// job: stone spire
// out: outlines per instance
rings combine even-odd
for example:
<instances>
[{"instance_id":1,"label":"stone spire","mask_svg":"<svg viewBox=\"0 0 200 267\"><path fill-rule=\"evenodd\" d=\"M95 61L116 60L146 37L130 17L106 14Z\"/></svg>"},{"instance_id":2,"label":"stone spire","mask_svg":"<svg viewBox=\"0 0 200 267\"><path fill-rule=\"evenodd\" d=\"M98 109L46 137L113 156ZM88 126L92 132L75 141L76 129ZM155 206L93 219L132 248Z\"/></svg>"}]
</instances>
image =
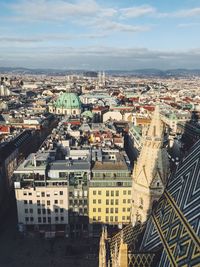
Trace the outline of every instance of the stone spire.
<instances>
[{"instance_id":1,"label":"stone spire","mask_svg":"<svg viewBox=\"0 0 200 267\"><path fill-rule=\"evenodd\" d=\"M103 226L102 232L101 239L100 237L99 252L99 267L107 267L106 254L106 249L107 233L107 229L104 227Z\"/></svg>"},{"instance_id":2,"label":"stone spire","mask_svg":"<svg viewBox=\"0 0 200 267\"><path fill-rule=\"evenodd\" d=\"M160 118L159 106L156 106L149 128L146 135L143 140L143 145L137 162L134 167L133 175L132 200L132 221L134 225L138 221L145 221L151 209L152 204L154 200L158 200L163 192L168 174L168 162L167 153L165 148L163 148L163 124Z\"/></svg>"}]
</instances>

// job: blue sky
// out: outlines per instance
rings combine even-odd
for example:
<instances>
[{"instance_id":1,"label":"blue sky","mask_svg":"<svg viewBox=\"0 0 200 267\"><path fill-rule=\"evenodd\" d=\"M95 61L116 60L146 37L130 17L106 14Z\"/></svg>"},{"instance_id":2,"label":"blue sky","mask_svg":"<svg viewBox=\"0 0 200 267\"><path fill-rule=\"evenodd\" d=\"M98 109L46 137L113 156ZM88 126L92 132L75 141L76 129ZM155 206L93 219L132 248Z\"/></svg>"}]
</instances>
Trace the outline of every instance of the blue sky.
<instances>
[{"instance_id":1,"label":"blue sky","mask_svg":"<svg viewBox=\"0 0 200 267\"><path fill-rule=\"evenodd\" d=\"M142 68L158 68L162 69L177 68L200 68L200 0L110 0L6 0L0 0L0 66L40 68L81 69L100 70L115 69L128 70Z\"/></svg>"}]
</instances>

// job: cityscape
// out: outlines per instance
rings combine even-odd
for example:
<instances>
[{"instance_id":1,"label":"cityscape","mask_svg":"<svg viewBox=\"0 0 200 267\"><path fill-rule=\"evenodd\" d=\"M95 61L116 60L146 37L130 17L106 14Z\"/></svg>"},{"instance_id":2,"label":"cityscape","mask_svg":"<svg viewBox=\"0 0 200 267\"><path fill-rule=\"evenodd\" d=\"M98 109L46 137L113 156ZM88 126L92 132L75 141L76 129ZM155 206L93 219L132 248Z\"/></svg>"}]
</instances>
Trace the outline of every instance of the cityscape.
<instances>
[{"instance_id":1,"label":"cityscape","mask_svg":"<svg viewBox=\"0 0 200 267\"><path fill-rule=\"evenodd\" d=\"M112 1L24 0L1 1L0 5L1 22L0 51L0 267L42 266L51 267L77 266L100 267L200 267L200 72L199 34L196 32L200 24L200 6L197 0L175 0L170 3L155 3L155 1Z\"/></svg>"}]
</instances>

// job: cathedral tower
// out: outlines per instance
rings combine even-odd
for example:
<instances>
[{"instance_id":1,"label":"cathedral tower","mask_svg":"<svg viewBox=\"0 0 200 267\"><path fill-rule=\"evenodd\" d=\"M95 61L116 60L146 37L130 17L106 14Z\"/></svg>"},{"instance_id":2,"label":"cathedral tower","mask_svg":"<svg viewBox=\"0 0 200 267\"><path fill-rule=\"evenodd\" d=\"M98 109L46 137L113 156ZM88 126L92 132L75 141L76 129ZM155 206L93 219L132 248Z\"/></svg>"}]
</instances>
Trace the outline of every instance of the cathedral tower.
<instances>
[{"instance_id":1,"label":"cathedral tower","mask_svg":"<svg viewBox=\"0 0 200 267\"><path fill-rule=\"evenodd\" d=\"M163 132L164 134L163 123L161 122L160 115L159 106L156 106L147 134L144 138L142 147L141 152L137 161L135 164L133 173L132 196L132 223L133 225L139 221L144 222L147 218L151 210L153 202L159 199L163 192L166 184L168 173L169 167L167 154L166 150L163 146Z\"/></svg>"}]
</instances>

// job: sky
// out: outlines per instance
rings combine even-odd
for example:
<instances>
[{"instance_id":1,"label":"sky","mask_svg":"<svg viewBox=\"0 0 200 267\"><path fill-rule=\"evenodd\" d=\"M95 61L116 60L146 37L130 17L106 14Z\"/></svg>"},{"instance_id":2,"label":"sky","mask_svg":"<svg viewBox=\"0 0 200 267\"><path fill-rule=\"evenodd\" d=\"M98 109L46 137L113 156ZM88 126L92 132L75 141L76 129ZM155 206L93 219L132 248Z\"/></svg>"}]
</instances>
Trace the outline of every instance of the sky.
<instances>
[{"instance_id":1,"label":"sky","mask_svg":"<svg viewBox=\"0 0 200 267\"><path fill-rule=\"evenodd\" d=\"M0 67L17 67L63 69L108 70L130 70L147 68L168 69L182 68L195 69L200 68L200 0L0 0Z\"/></svg>"}]
</instances>

